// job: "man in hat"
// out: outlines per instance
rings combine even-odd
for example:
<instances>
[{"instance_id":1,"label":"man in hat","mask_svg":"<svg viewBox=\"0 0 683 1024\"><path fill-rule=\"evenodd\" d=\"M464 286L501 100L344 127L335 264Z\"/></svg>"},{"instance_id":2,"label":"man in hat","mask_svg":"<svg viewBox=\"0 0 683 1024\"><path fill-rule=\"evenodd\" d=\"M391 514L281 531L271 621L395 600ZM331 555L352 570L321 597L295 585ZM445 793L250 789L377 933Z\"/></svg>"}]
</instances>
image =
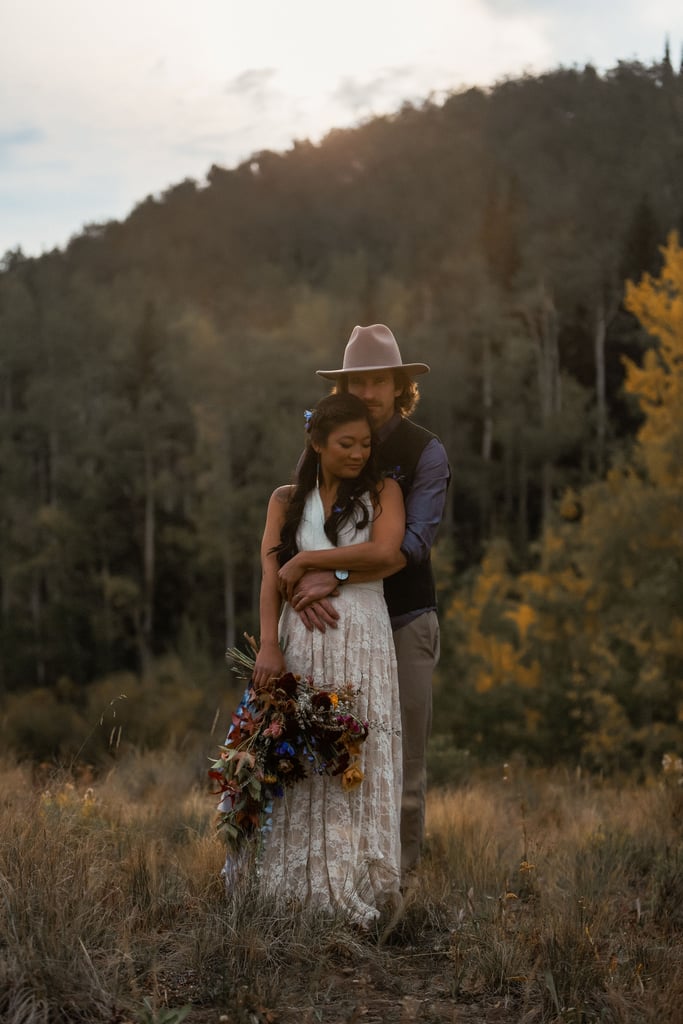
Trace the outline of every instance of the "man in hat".
<instances>
[{"instance_id":1,"label":"man in hat","mask_svg":"<svg viewBox=\"0 0 683 1024\"><path fill-rule=\"evenodd\" d=\"M439 438L409 419L420 396L414 377L430 371L426 363L403 363L393 332L383 324L355 327L347 344L341 370L318 370L317 375L335 382L335 390L348 391L365 401L378 442L377 454L381 470L396 479L403 491L406 513L406 530L395 572L384 580L385 596L391 618L397 658L402 721L403 765L403 793L401 819L402 869L405 880L419 861L424 835L426 784L426 751L432 720L432 675L439 656L439 627L436 609L436 595L430 553L444 510L450 473L446 452ZM334 627L337 614L330 596L351 575L341 565L335 574L306 573L292 602L310 629ZM357 583L374 577L369 573L352 575Z\"/></svg>"}]
</instances>

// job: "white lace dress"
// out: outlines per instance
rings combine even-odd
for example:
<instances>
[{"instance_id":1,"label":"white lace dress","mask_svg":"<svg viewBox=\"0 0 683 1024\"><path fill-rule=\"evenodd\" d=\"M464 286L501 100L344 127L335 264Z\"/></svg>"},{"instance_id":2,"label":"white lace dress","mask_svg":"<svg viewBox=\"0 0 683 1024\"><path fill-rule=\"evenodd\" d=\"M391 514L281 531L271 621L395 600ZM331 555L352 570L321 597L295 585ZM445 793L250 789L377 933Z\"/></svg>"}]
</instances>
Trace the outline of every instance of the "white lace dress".
<instances>
[{"instance_id":1,"label":"white lace dress","mask_svg":"<svg viewBox=\"0 0 683 1024\"><path fill-rule=\"evenodd\" d=\"M344 583L334 604L339 614L338 628L309 632L288 604L280 619L280 636L288 670L312 677L316 686L332 690L348 682L361 691L355 709L359 717L370 722L369 734L362 748L363 783L349 792L343 791L339 777L313 776L286 790L284 797L273 802L272 829L266 833L260 868L260 886L265 891L299 900L305 905L329 909L345 909L358 923L369 924L400 887L400 835L401 759L400 714L394 644L381 581L368 583ZM296 539L301 551L333 547L324 532L324 509L317 489L309 495ZM370 525L359 531L347 523L340 533L338 547L370 539Z\"/></svg>"}]
</instances>

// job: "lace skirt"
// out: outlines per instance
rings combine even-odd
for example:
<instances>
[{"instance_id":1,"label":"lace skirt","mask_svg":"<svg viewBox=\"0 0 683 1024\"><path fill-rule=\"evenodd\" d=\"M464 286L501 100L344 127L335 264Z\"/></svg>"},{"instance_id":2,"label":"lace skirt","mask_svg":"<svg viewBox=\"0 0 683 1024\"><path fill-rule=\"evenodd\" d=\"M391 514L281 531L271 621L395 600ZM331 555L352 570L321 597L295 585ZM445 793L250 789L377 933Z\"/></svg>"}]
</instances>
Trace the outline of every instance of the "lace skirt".
<instances>
[{"instance_id":1,"label":"lace skirt","mask_svg":"<svg viewBox=\"0 0 683 1024\"><path fill-rule=\"evenodd\" d=\"M400 881L400 829L401 763L400 717L394 642L380 584L346 584L334 602L340 616L337 629L309 632L287 604L280 620L280 635L288 670L311 678L317 687L335 690L350 683L358 692L355 708L357 716L370 722L369 734L361 749L362 784L349 791L344 791L339 777L312 776L294 785L273 805L272 826L266 831L259 869L260 889L276 897L283 896L325 910L345 910L360 924L369 924L398 892Z\"/></svg>"}]
</instances>

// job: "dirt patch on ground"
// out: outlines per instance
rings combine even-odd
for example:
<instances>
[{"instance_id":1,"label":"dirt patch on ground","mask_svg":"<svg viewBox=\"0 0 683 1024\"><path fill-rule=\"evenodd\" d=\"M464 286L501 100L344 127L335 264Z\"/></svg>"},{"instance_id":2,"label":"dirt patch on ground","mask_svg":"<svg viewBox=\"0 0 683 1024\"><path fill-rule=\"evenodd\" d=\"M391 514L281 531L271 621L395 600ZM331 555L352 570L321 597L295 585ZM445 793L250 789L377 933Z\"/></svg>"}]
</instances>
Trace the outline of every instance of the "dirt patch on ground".
<instances>
[{"instance_id":1,"label":"dirt patch on ground","mask_svg":"<svg viewBox=\"0 0 683 1024\"><path fill-rule=\"evenodd\" d=\"M369 944L366 952L349 959L348 952L341 950L338 963L328 962L323 976L314 965L284 974L276 992L267 1000L257 997L236 978L230 992L218 993L207 1006L206 986L192 972L166 979L162 986L167 1007L191 1006L191 1010L185 1018L186 1024L520 1024L524 1013L512 997L493 996L478 992L454 991L454 976L448 953L448 944L441 937L430 944L422 942L419 947L395 945L379 948Z\"/></svg>"}]
</instances>

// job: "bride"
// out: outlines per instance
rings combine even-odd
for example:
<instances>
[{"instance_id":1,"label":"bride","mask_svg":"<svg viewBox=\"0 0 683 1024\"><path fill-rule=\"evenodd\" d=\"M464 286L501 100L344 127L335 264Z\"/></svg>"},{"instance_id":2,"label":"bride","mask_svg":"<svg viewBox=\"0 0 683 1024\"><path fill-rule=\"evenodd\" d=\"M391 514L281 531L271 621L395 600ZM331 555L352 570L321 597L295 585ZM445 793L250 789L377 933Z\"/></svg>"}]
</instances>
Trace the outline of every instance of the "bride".
<instances>
[{"instance_id":1,"label":"bride","mask_svg":"<svg viewBox=\"0 0 683 1024\"><path fill-rule=\"evenodd\" d=\"M320 400L308 422L306 447L294 484L277 488L270 499L261 549L260 646L252 681L256 689L286 671L312 677L316 686L334 691L349 684L359 691L355 712L371 726L362 750L363 783L348 791L338 778L314 774L289 789L276 801L260 864L260 885L266 892L293 897L306 906L344 910L359 924L368 926L399 891L401 766L400 717L394 644L381 579L402 565L399 551L404 532L404 508L400 488L393 479L380 479L373 465L371 428L365 404L350 394L335 394ZM339 581L337 628L309 631L288 602L304 572L317 569L334 569Z\"/></svg>"}]
</instances>

